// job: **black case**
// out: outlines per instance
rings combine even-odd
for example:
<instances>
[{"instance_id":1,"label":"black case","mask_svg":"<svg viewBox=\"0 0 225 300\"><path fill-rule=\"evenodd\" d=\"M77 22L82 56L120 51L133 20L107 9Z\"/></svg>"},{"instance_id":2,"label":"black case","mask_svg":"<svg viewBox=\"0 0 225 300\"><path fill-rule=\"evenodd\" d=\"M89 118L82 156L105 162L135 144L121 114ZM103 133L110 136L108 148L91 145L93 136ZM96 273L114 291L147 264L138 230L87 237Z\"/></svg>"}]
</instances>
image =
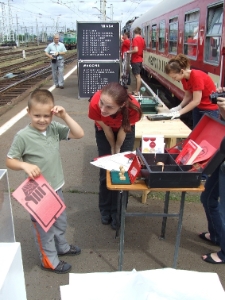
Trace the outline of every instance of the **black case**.
<instances>
[{"instance_id":1,"label":"black case","mask_svg":"<svg viewBox=\"0 0 225 300\"><path fill-rule=\"evenodd\" d=\"M218 166L225 158L225 143L224 139L225 135L225 122L205 114L191 133L188 138L184 140L183 144L180 144L170 149L166 149L166 153L162 154L154 154L142 153L139 149L135 150L142 163L141 176L145 178L146 185L150 188L178 188L183 187L194 188L199 186L201 182L201 177L202 173L209 175L213 173ZM180 152L182 148L189 139L194 140L197 144L201 144L201 140L205 140L215 148L216 150L208 160L198 164L199 169L195 169L192 165L178 165L175 161L175 159ZM158 166L157 162L164 162L164 169L162 172L162 166ZM219 146L224 142L224 148Z\"/></svg>"},{"instance_id":2,"label":"black case","mask_svg":"<svg viewBox=\"0 0 225 300\"><path fill-rule=\"evenodd\" d=\"M140 149L136 150L137 155L142 163L141 176L145 178L146 185L150 188L171 188L186 187L190 188L199 186L201 181L201 171L188 171L192 169L192 166L190 165L179 166L174 160L177 155L165 153L160 154L156 154L141 153ZM162 166L156 164L159 162L164 162L164 168L162 171Z\"/></svg>"}]
</instances>

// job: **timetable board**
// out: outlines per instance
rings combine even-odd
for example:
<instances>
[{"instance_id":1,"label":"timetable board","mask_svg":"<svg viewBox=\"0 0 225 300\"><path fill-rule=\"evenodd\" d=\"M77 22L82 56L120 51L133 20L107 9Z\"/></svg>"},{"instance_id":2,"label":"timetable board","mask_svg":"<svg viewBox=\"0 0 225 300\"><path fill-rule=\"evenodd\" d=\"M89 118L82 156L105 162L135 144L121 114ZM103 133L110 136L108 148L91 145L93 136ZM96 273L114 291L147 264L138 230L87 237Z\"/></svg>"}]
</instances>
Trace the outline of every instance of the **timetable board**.
<instances>
[{"instance_id":1,"label":"timetable board","mask_svg":"<svg viewBox=\"0 0 225 300\"><path fill-rule=\"evenodd\" d=\"M83 22L77 22L77 48L78 60L119 60L120 56L120 23L116 22L89 22L91 23Z\"/></svg>"},{"instance_id":2,"label":"timetable board","mask_svg":"<svg viewBox=\"0 0 225 300\"><path fill-rule=\"evenodd\" d=\"M120 66L119 62L79 62L78 60L78 98L89 98L98 90L99 90L105 85L111 82L119 82L120 70Z\"/></svg>"}]
</instances>

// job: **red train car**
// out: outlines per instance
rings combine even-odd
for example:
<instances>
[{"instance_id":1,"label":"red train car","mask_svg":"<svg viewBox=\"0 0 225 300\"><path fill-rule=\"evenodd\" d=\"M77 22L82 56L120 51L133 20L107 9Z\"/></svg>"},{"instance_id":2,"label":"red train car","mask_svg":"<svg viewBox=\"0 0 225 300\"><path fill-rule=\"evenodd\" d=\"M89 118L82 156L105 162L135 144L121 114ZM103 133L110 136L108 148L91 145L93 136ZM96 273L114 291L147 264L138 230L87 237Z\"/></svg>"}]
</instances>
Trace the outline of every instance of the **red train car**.
<instances>
[{"instance_id":1,"label":"red train car","mask_svg":"<svg viewBox=\"0 0 225 300\"><path fill-rule=\"evenodd\" d=\"M131 29L131 34L135 27L140 27L147 46L144 52L143 63L143 67L146 72L158 80L162 85L168 89L179 99L183 99L183 92L181 83L172 81L169 76L164 73L164 68L169 59L177 54L182 53L189 57L191 64L191 68L202 70L211 76L216 86L225 86L225 17L223 17L225 12L224 1L212 0L163 0L133 22Z\"/></svg>"}]
</instances>

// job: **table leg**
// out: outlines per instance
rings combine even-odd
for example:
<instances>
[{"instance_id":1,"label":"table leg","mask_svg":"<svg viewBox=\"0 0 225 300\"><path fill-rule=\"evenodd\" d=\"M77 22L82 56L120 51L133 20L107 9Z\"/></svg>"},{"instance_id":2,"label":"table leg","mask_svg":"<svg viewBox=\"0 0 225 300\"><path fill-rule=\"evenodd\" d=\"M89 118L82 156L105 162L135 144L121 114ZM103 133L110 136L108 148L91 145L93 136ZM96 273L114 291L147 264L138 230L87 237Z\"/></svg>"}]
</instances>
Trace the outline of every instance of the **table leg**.
<instances>
[{"instance_id":1,"label":"table leg","mask_svg":"<svg viewBox=\"0 0 225 300\"><path fill-rule=\"evenodd\" d=\"M164 205L164 213L167 214L168 214L169 200L170 196L170 192L168 190L165 194ZM165 239L165 232L167 220L167 217L163 217L161 232L160 239Z\"/></svg>"},{"instance_id":2,"label":"table leg","mask_svg":"<svg viewBox=\"0 0 225 300\"><path fill-rule=\"evenodd\" d=\"M173 264L173 268L176 268L177 266L178 252L180 244L181 233L182 227L182 221L184 209L184 206L186 193L184 190L181 195L181 200L180 207L179 218L177 232L175 247L174 257Z\"/></svg>"},{"instance_id":3,"label":"table leg","mask_svg":"<svg viewBox=\"0 0 225 300\"><path fill-rule=\"evenodd\" d=\"M125 222L126 206L128 193L122 191L119 193L123 194L121 196L122 205L121 206L121 219L120 236L119 254L119 263L118 270L121 271L122 271L123 265L124 247L124 236L125 226Z\"/></svg>"},{"instance_id":4,"label":"table leg","mask_svg":"<svg viewBox=\"0 0 225 300\"><path fill-rule=\"evenodd\" d=\"M120 225L119 227L121 216L121 202L122 192L118 192L117 199L117 207L116 222L116 233L115 238L119 236L119 231Z\"/></svg>"},{"instance_id":5,"label":"table leg","mask_svg":"<svg viewBox=\"0 0 225 300\"><path fill-rule=\"evenodd\" d=\"M147 195L149 194L149 191L143 191L142 194L142 203L145 204L147 199Z\"/></svg>"},{"instance_id":6,"label":"table leg","mask_svg":"<svg viewBox=\"0 0 225 300\"><path fill-rule=\"evenodd\" d=\"M170 138L169 140L168 138L167 146L168 148L172 148L173 147L177 144L177 139L175 138Z\"/></svg>"},{"instance_id":7,"label":"table leg","mask_svg":"<svg viewBox=\"0 0 225 300\"><path fill-rule=\"evenodd\" d=\"M140 148L141 140L140 138L135 138L134 145L133 149L136 150L138 148Z\"/></svg>"}]
</instances>

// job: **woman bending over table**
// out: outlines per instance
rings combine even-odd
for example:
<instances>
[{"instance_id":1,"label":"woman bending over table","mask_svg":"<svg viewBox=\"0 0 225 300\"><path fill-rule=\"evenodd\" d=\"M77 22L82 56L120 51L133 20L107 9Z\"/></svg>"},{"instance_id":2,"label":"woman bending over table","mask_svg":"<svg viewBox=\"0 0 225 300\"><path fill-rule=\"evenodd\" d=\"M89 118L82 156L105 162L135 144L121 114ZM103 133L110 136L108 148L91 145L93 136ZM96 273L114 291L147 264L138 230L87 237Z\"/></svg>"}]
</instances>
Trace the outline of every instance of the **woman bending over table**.
<instances>
[{"instance_id":1,"label":"woman bending over table","mask_svg":"<svg viewBox=\"0 0 225 300\"><path fill-rule=\"evenodd\" d=\"M90 100L89 111L89 118L95 121L95 134L98 151L98 155L101 156L109 155L127 151L133 151L135 136L135 123L141 119L142 113L138 101L131 95L129 95L126 88L116 82L111 82L95 93ZM101 221L103 225L111 224L112 229L116 230L117 198L117 191L111 191L106 188L106 169L100 169L99 208L101 215Z\"/></svg>"}]
</instances>

